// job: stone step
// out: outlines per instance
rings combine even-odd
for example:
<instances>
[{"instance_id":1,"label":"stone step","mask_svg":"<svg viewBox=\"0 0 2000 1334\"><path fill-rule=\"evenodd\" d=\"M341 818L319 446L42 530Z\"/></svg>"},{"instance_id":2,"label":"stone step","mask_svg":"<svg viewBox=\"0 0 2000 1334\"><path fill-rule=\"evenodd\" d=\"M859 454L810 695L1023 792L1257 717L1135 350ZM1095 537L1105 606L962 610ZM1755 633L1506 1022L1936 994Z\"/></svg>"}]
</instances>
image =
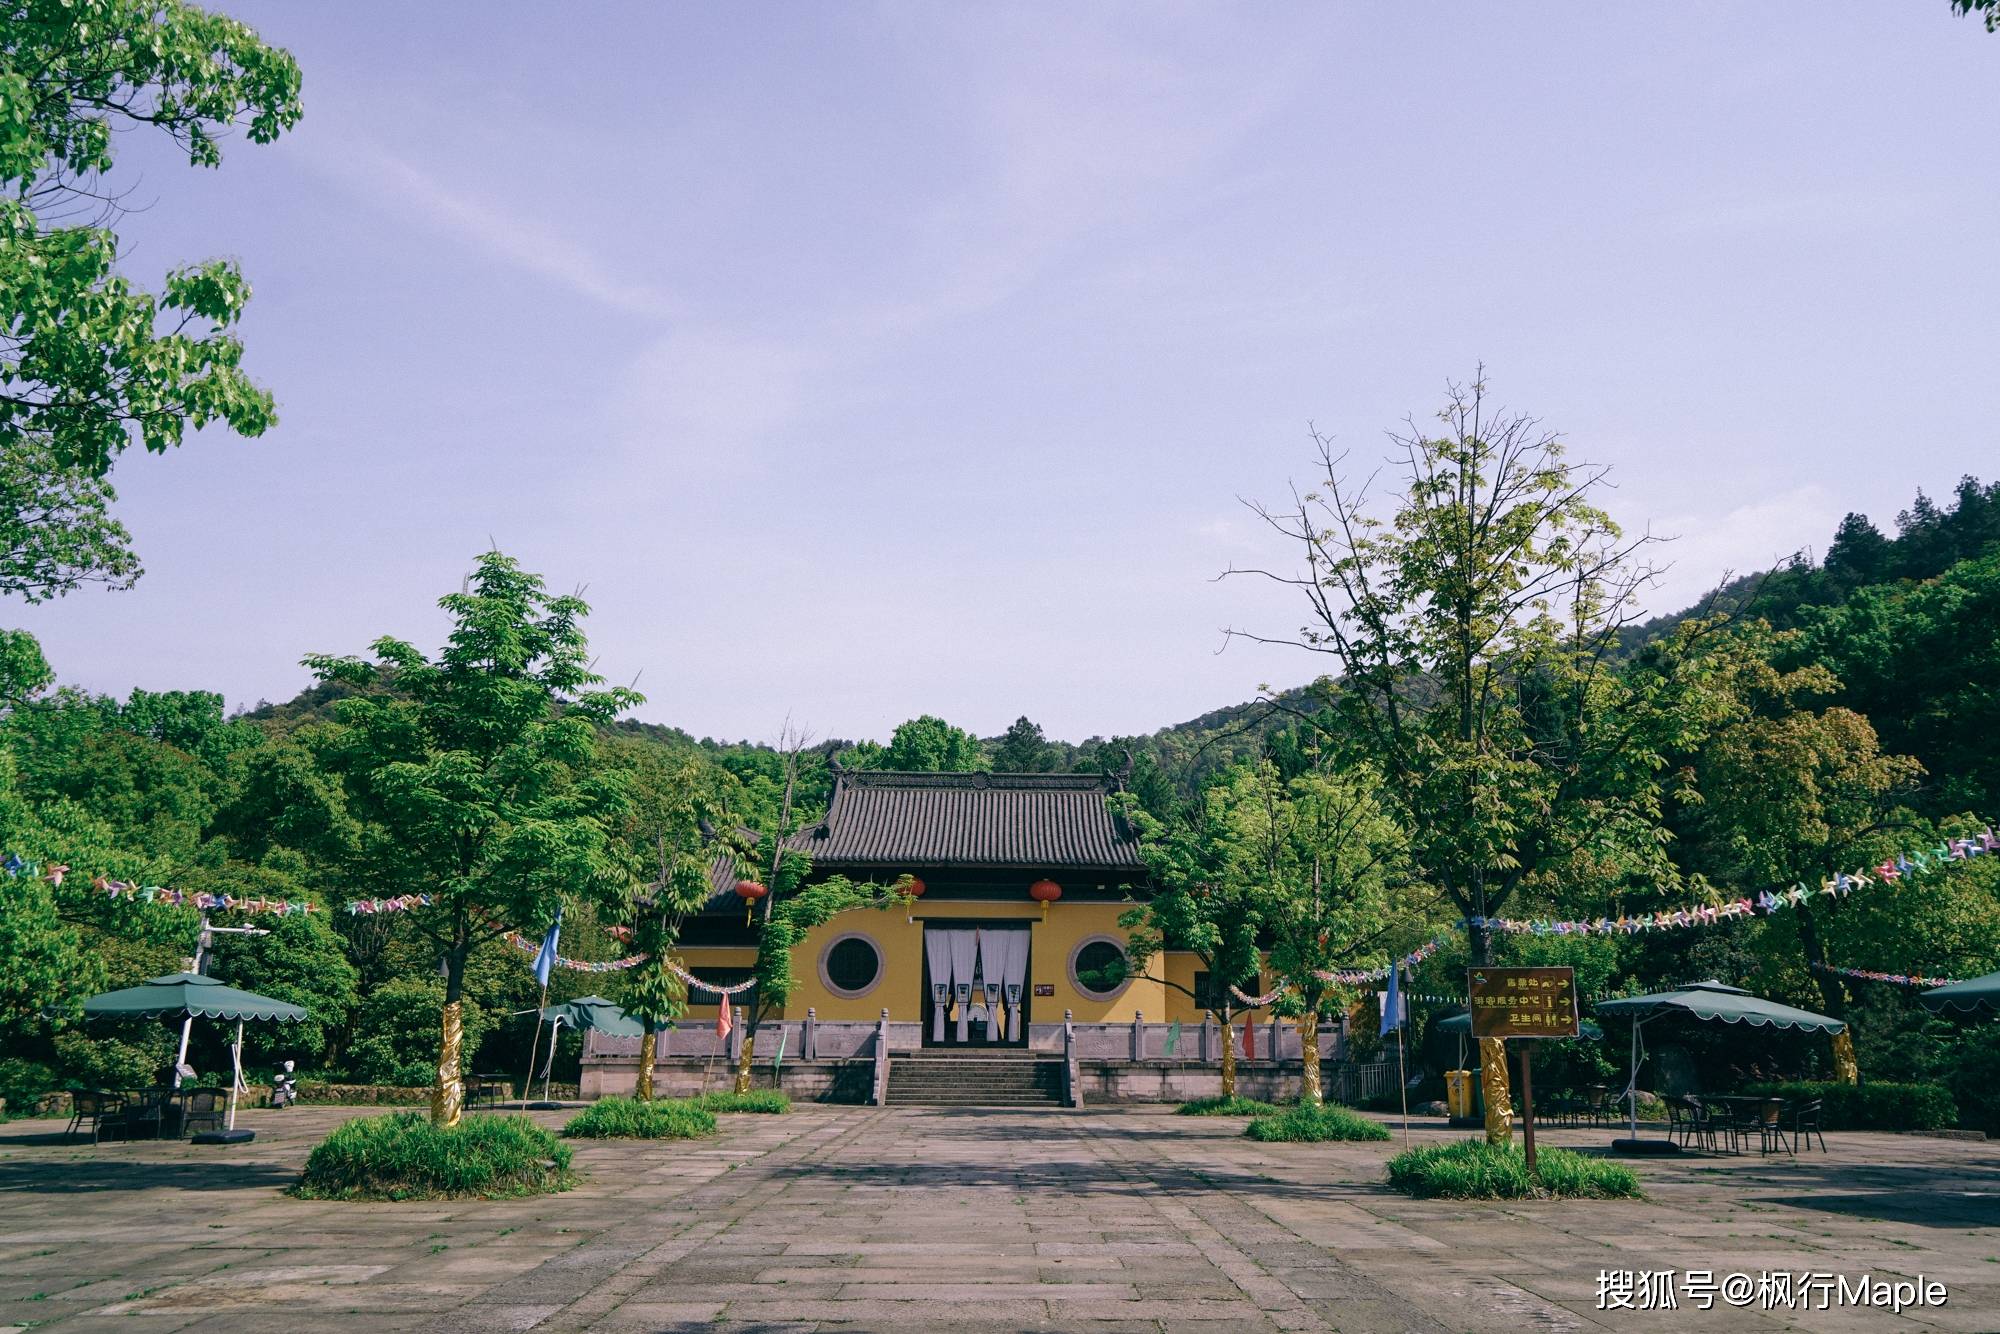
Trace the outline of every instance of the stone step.
<instances>
[{"instance_id":1,"label":"stone step","mask_svg":"<svg viewBox=\"0 0 2000 1334\"><path fill-rule=\"evenodd\" d=\"M1063 1063L1015 1052L953 1051L947 1054L927 1049L903 1055L891 1054L886 1101L891 1105L918 1106L986 1106L1016 1108L1060 1107L1063 1081Z\"/></svg>"}]
</instances>

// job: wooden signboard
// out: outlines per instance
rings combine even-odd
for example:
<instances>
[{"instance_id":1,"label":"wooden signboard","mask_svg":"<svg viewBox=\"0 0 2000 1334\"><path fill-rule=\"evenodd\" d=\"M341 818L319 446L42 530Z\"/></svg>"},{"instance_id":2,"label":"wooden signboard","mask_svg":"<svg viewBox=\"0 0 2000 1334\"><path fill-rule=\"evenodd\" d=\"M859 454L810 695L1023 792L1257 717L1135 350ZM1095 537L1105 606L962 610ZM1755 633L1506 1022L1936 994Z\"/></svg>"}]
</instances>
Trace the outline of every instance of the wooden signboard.
<instances>
[{"instance_id":1,"label":"wooden signboard","mask_svg":"<svg viewBox=\"0 0 2000 1334\"><path fill-rule=\"evenodd\" d=\"M1468 993L1472 1032L1476 1038L1558 1038L1579 1036L1579 1018L1573 968L1567 967L1487 967L1468 969Z\"/></svg>"}]
</instances>

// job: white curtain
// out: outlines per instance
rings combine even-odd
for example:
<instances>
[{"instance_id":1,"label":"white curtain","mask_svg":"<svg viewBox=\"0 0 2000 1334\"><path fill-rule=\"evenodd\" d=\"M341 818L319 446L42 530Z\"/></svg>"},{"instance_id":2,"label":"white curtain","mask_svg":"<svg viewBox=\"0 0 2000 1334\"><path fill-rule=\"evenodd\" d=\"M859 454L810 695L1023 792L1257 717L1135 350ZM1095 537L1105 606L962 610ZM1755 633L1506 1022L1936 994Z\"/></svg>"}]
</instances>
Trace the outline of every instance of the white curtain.
<instances>
[{"instance_id":1,"label":"white curtain","mask_svg":"<svg viewBox=\"0 0 2000 1334\"><path fill-rule=\"evenodd\" d=\"M1012 936L1014 932L979 931L981 984L984 995L986 1015L986 1041L997 1042L1001 1037L999 1008L1005 963L1005 939Z\"/></svg>"},{"instance_id":2,"label":"white curtain","mask_svg":"<svg viewBox=\"0 0 2000 1334\"><path fill-rule=\"evenodd\" d=\"M947 932L928 928L924 933L924 942L934 1006L931 1038L933 1042L942 1042L944 1037L944 1018L951 987L952 972L951 951Z\"/></svg>"},{"instance_id":3,"label":"white curtain","mask_svg":"<svg viewBox=\"0 0 2000 1334\"><path fill-rule=\"evenodd\" d=\"M1029 935L1027 931L1009 931L1000 934L1006 942L1005 966L1002 978L1009 1011L1008 1041L1020 1041L1022 1001L1025 989L1029 950Z\"/></svg>"},{"instance_id":4,"label":"white curtain","mask_svg":"<svg viewBox=\"0 0 2000 1334\"><path fill-rule=\"evenodd\" d=\"M977 955L977 931L970 928L944 932L949 940L952 968L952 986L957 1005L956 1040L961 1043L968 1041L970 1009Z\"/></svg>"}]
</instances>

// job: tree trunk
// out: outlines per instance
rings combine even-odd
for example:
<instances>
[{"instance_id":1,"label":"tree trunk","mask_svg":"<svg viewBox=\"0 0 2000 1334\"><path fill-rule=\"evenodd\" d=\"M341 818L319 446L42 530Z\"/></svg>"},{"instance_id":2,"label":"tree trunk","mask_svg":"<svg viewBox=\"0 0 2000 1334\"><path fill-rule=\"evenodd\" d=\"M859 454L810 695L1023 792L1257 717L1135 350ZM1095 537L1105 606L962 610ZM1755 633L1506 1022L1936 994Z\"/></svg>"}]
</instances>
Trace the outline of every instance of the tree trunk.
<instances>
[{"instance_id":1,"label":"tree trunk","mask_svg":"<svg viewBox=\"0 0 2000 1334\"><path fill-rule=\"evenodd\" d=\"M1504 1039L1483 1038L1477 1041L1486 1140L1490 1144L1507 1147L1512 1141L1511 1093ZM1490 929L1482 925L1468 925L1468 957L1473 967L1492 966L1492 939Z\"/></svg>"},{"instance_id":2,"label":"tree trunk","mask_svg":"<svg viewBox=\"0 0 2000 1334\"><path fill-rule=\"evenodd\" d=\"M1845 1020L1847 1004L1844 988L1838 978L1825 970L1827 964L1824 943L1813 915L1813 905L1809 902L1798 907L1794 919L1809 972L1821 996L1824 1012L1831 1017ZM1851 1026L1831 1038L1834 1076L1839 1083L1856 1084L1859 1080Z\"/></svg>"},{"instance_id":3,"label":"tree trunk","mask_svg":"<svg viewBox=\"0 0 2000 1334\"><path fill-rule=\"evenodd\" d=\"M1221 1037L1222 1041L1221 1064L1221 1096L1226 1099L1235 1097L1237 1085L1236 1077L1237 1067L1234 1032L1231 1027L1228 1010L1226 1006L1221 1014Z\"/></svg>"},{"instance_id":4,"label":"tree trunk","mask_svg":"<svg viewBox=\"0 0 2000 1334\"><path fill-rule=\"evenodd\" d=\"M1297 1023L1302 1042L1302 1079L1301 1104L1317 1108L1323 1105L1320 1055L1317 1044L1318 1014L1309 1013L1299 1016Z\"/></svg>"},{"instance_id":5,"label":"tree trunk","mask_svg":"<svg viewBox=\"0 0 2000 1334\"><path fill-rule=\"evenodd\" d=\"M461 1075L462 1019L462 987L465 958L463 951L454 951L447 959L446 997L441 1016L441 1042L437 1066L437 1078L432 1092L431 1118L434 1125L447 1128L456 1126L462 1121L464 1092Z\"/></svg>"},{"instance_id":6,"label":"tree trunk","mask_svg":"<svg viewBox=\"0 0 2000 1334\"><path fill-rule=\"evenodd\" d=\"M753 1028L745 1032L732 1090L738 1094L746 1094L751 1091L752 1066L754 1050L755 1030Z\"/></svg>"},{"instance_id":7,"label":"tree trunk","mask_svg":"<svg viewBox=\"0 0 2000 1334\"><path fill-rule=\"evenodd\" d=\"M654 1096L654 1072L656 1052L656 1033L650 1023L642 1036L639 1051L635 1096L639 1101L651 1101Z\"/></svg>"}]
</instances>

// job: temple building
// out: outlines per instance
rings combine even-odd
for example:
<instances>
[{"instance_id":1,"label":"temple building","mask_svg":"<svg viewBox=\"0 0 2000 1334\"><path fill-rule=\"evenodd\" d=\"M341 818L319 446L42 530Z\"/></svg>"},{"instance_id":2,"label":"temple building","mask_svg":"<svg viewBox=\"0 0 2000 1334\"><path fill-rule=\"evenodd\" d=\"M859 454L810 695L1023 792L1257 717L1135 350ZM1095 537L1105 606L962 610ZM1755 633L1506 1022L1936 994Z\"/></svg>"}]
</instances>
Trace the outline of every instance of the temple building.
<instances>
[{"instance_id":1,"label":"temple building","mask_svg":"<svg viewBox=\"0 0 2000 1334\"><path fill-rule=\"evenodd\" d=\"M1228 1039L1194 1001L1209 985L1193 953L1163 951L1135 976L1127 966L1128 929L1119 922L1149 891L1136 835L1113 807L1118 775L837 771L827 813L787 842L811 858L810 881L838 875L887 886L911 876L921 891L908 905L852 910L811 931L793 954L795 986L783 1012L763 1015L755 1050L755 1079L806 1097L884 1102L1016 1102L1178 1098L1213 1092L1224 1041L1263 1066L1246 1091L1273 1094L1298 1069L1300 1037L1265 1011L1235 1007L1239 1024ZM682 929L677 954L698 981L732 989L751 980L756 950L751 918L762 906L738 895L739 868L725 855L711 868L712 898ZM740 1049L754 993L735 994L730 1032L718 1033L719 997L694 986L685 1015L660 1040L656 1084L666 1093L713 1087L717 1068ZM629 1092L636 1077L637 1040L592 1033L585 1044L583 1096ZM1330 1052L1338 1040L1328 1028L1321 1045Z\"/></svg>"}]
</instances>

